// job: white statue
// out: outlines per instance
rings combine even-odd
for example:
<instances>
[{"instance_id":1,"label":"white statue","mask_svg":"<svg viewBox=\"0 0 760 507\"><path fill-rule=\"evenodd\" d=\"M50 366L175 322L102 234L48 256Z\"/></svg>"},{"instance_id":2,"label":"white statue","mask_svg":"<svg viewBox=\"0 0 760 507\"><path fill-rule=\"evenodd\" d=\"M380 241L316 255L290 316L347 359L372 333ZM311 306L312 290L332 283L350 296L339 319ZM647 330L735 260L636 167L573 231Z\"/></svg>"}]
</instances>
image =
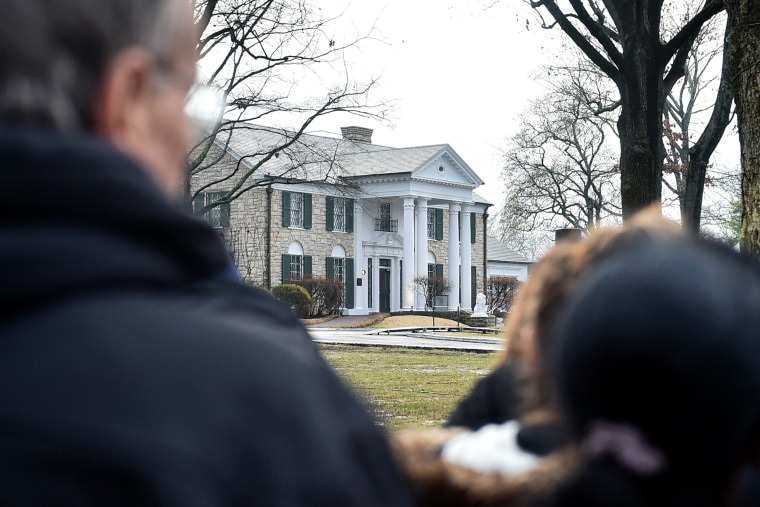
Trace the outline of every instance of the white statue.
<instances>
[{"instance_id":1,"label":"white statue","mask_svg":"<svg viewBox=\"0 0 760 507\"><path fill-rule=\"evenodd\" d=\"M472 317L488 317L487 313L486 298L485 294L479 292L476 297L476 303L473 312Z\"/></svg>"}]
</instances>

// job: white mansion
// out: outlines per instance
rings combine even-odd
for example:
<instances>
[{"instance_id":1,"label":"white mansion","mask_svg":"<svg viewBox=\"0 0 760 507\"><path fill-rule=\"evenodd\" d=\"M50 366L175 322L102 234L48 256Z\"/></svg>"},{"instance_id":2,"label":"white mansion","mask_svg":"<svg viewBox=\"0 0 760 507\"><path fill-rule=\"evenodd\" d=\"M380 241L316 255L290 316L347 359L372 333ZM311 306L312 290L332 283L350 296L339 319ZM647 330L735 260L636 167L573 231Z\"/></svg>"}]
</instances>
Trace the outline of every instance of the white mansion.
<instances>
[{"instance_id":1,"label":"white mansion","mask_svg":"<svg viewBox=\"0 0 760 507\"><path fill-rule=\"evenodd\" d=\"M342 128L342 139L310 135L295 136L289 132L250 124L218 137L206 159L215 163L192 178L191 184L196 210L233 194L236 199L207 211L206 218L223 231L241 274L250 283L267 287L310 276L324 276L346 283L346 315L424 309L424 297L415 292L414 278L433 275L447 278L451 291L440 302L449 309L471 310L477 292L484 292L490 264L499 274L526 279L528 260L507 251L492 239L486 240L489 203L473 191L484 183L448 144L405 148L393 148L371 144L372 130L358 127ZM488 245L500 252L500 257L489 263Z\"/></svg>"}]
</instances>

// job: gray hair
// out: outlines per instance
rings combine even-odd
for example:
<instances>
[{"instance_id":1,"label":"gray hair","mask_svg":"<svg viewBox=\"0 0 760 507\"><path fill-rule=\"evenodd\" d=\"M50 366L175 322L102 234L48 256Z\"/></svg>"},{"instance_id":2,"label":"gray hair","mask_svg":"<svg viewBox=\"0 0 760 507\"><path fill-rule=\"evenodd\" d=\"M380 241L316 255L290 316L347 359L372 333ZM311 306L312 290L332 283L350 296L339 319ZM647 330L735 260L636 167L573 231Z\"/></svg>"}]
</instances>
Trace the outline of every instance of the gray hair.
<instances>
[{"instance_id":1,"label":"gray hair","mask_svg":"<svg viewBox=\"0 0 760 507\"><path fill-rule=\"evenodd\" d=\"M92 130L94 120L94 101L98 86L111 60L121 51L129 47L140 47L162 56L173 40L171 26L174 0L4 0L3 14L0 18L0 121L54 128L58 130Z\"/></svg>"}]
</instances>

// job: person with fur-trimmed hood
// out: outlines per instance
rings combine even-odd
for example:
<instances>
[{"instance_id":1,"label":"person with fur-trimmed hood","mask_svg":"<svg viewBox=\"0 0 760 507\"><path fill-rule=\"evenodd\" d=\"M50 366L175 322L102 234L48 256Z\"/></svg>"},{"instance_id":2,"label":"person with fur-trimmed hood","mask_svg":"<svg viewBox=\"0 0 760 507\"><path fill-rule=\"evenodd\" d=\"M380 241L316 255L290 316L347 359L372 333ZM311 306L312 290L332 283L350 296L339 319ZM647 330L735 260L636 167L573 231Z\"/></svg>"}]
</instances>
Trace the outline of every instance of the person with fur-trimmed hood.
<instances>
[{"instance_id":1,"label":"person with fur-trimmed hood","mask_svg":"<svg viewBox=\"0 0 760 507\"><path fill-rule=\"evenodd\" d=\"M550 333L554 349L546 359L549 381L571 439L579 450L579 460L568 479L541 505L556 507L572 506L599 507L700 507L758 505L758 495L750 486L757 481L756 468L760 445L760 264L723 246L695 240L684 240L637 249L607 262L582 282Z\"/></svg>"},{"instance_id":2,"label":"person with fur-trimmed hood","mask_svg":"<svg viewBox=\"0 0 760 507\"><path fill-rule=\"evenodd\" d=\"M527 505L541 498L560 484L574 465L576 457L564 427L559 421L552 403L543 358L554 348L549 332L562 308L571 297L580 279L605 259L637 246L655 244L680 235L680 229L674 224L662 218L658 207L642 213L625 226L596 230L584 241L556 245L538 262L518 295L506 324L507 345L503 363L478 386L480 392L461 403L471 405L466 409L455 412L447 428L436 430L407 430L394 435L393 442L396 456L409 477L422 504L428 506L467 505ZM480 402L492 408L476 409ZM493 395L504 396L498 400L488 399Z\"/></svg>"}]
</instances>

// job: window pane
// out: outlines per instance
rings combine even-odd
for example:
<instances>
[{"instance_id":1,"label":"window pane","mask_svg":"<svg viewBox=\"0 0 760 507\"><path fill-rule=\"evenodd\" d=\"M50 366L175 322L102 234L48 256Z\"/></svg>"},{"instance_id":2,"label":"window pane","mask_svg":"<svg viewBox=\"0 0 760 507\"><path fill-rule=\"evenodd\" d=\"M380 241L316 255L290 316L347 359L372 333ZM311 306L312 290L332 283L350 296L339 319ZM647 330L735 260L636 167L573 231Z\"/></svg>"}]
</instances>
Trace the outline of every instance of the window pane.
<instances>
[{"instance_id":1,"label":"window pane","mask_svg":"<svg viewBox=\"0 0 760 507\"><path fill-rule=\"evenodd\" d=\"M290 270L291 280L301 280L303 272L303 256L291 255L291 261Z\"/></svg>"},{"instance_id":2,"label":"window pane","mask_svg":"<svg viewBox=\"0 0 760 507\"><path fill-rule=\"evenodd\" d=\"M216 207L211 209L204 214L204 218L209 222L212 227L217 228L222 228L221 210L221 206ZM203 207L207 206L221 199L225 193L220 191L213 192L207 192L203 193Z\"/></svg>"},{"instance_id":3,"label":"window pane","mask_svg":"<svg viewBox=\"0 0 760 507\"><path fill-rule=\"evenodd\" d=\"M435 239L436 229L436 214L435 209L427 209L427 239Z\"/></svg>"},{"instance_id":4,"label":"window pane","mask_svg":"<svg viewBox=\"0 0 760 507\"><path fill-rule=\"evenodd\" d=\"M345 283L345 258L334 258L334 279L340 282Z\"/></svg>"},{"instance_id":5,"label":"window pane","mask_svg":"<svg viewBox=\"0 0 760 507\"><path fill-rule=\"evenodd\" d=\"M303 205L304 201L302 193L291 193L290 199L290 203L291 209L290 208L291 218L290 223L292 227L296 227L303 228Z\"/></svg>"},{"instance_id":6,"label":"window pane","mask_svg":"<svg viewBox=\"0 0 760 507\"><path fill-rule=\"evenodd\" d=\"M345 225L345 199L341 198L334 198L334 226L333 230L343 232L346 230Z\"/></svg>"}]
</instances>

